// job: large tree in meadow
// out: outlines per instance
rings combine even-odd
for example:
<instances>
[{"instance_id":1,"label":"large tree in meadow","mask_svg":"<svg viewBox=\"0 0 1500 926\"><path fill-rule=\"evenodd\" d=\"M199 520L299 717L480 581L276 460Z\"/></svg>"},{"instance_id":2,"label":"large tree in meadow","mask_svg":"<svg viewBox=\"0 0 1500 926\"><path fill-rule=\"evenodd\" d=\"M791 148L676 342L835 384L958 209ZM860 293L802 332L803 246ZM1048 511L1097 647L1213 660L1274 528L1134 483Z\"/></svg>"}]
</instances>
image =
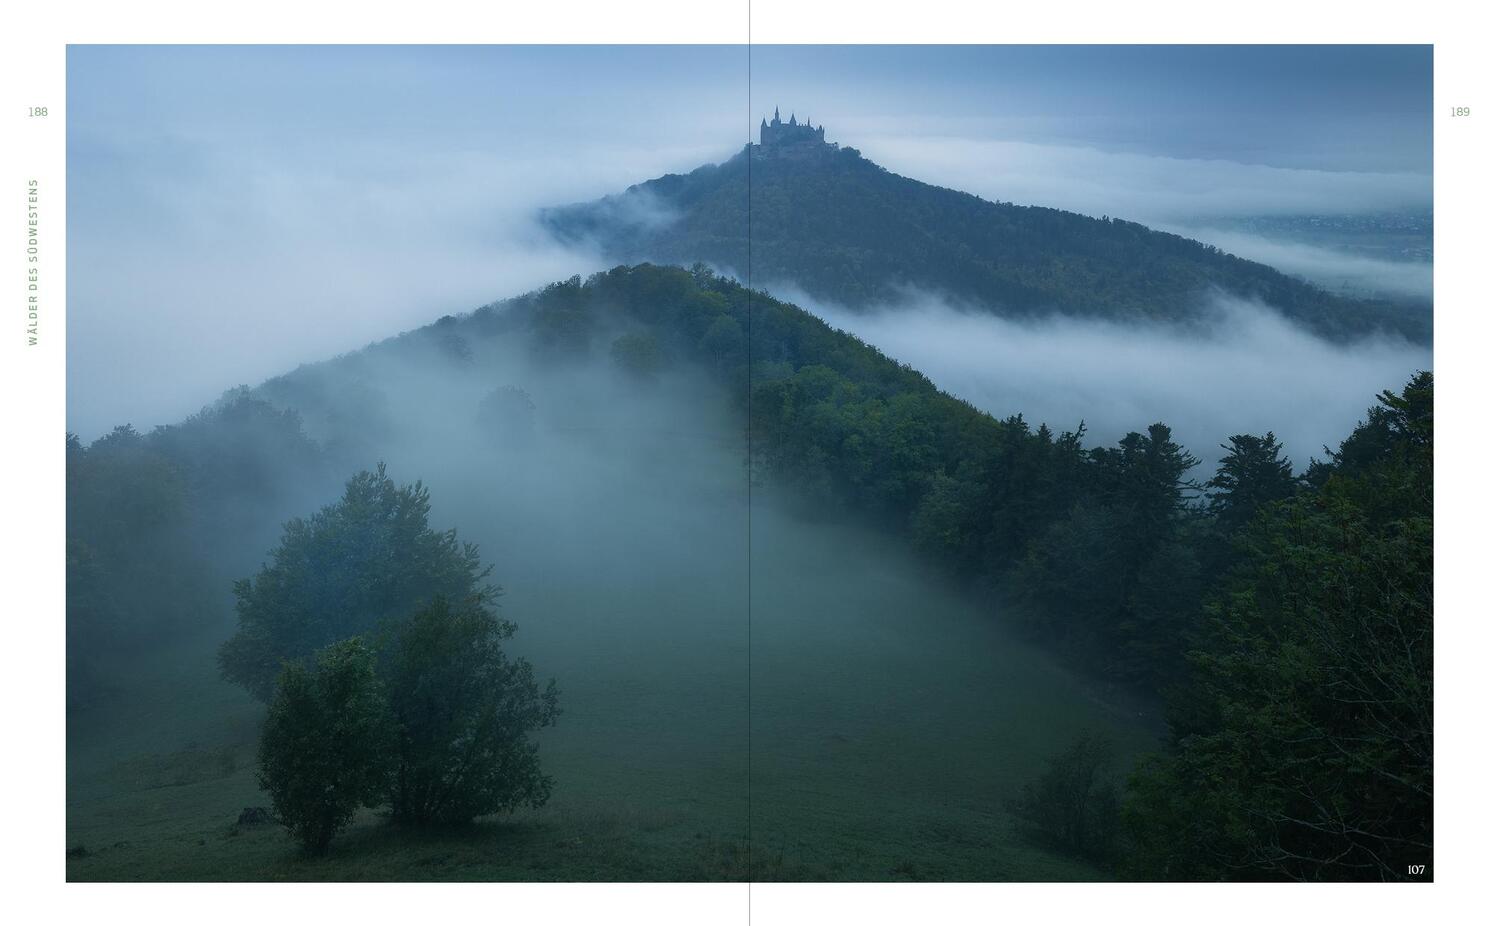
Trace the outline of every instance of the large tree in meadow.
<instances>
[{"instance_id":1,"label":"large tree in meadow","mask_svg":"<svg viewBox=\"0 0 1500 926\"><path fill-rule=\"evenodd\" d=\"M374 631L387 620L407 617L437 597L488 604L498 595L498 588L485 581L488 574L474 545L458 542L454 531L437 531L428 526L429 492L419 483L397 487L382 465L349 478L342 498L306 519L296 518L285 525L282 542L256 576L234 583L239 630L220 650L219 659L224 676L263 700L269 700L283 662L301 658L336 641Z\"/></svg>"}]
</instances>

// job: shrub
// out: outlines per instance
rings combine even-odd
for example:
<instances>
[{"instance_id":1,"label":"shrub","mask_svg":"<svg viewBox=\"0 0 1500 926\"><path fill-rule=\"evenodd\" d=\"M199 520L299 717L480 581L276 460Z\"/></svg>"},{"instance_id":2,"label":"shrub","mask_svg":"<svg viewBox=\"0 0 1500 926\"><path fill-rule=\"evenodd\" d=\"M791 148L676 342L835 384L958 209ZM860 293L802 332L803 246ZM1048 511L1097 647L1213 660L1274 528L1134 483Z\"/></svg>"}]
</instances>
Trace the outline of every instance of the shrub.
<instances>
[{"instance_id":1,"label":"shrub","mask_svg":"<svg viewBox=\"0 0 1500 926\"><path fill-rule=\"evenodd\" d=\"M506 657L500 644L514 633L515 625L499 619L476 597L454 605L440 598L394 629L383 665L397 731L391 801L394 818L407 823L462 823L482 815L510 811L521 805L541 806L550 794L551 778L540 773L537 746L527 734L552 723L558 715L555 682L539 689L528 661Z\"/></svg>"},{"instance_id":2,"label":"shrub","mask_svg":"<svg viewBox=\"0 0 1500 926\"><path fill-rule=\"evenodd\" d=\"M1111 862L1116 846L1120 804L1117 788L1111 778L1112 748L1107 740L1095 733L1084 733L1066 750L1052 759L1046 771L1035 781L1025 786L1019 800L1012 802L1011 810L1022 822L1029 836L1049 848L1099 863Z\"/></svg>"},{"instance_id":3,"label":"shrub","mask_svg":"<svg viewBox=\"0 0 1500 926\"><path fill-rule=\"evenodd\" d=\"M259 746L259 785L270 793L277 818L309 852L320 852L351 822L358 807L376 804L386 789L391 723L375 672L374 655L357 638L334 644L319 652L313 667L291 662L282 669Z\"/></svg>"}]
</instances>

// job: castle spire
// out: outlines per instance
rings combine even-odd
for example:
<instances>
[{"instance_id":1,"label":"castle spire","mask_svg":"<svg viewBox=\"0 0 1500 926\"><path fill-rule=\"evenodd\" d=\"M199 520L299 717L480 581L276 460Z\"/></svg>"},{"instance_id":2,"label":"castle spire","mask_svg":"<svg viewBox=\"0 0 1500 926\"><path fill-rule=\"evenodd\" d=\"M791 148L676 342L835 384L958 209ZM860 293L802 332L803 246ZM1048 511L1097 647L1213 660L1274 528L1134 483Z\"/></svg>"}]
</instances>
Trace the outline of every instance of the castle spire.
<instances>
[{"instance_id":1,"label":"castle spire","mask_svg":"<svg viewBox=\"0 0 1500 926\"><path fill-rule=\"evenodd\" d=\"M779 105L775 109L772 124L780 124Z\"/></svg>"}]
</instances>

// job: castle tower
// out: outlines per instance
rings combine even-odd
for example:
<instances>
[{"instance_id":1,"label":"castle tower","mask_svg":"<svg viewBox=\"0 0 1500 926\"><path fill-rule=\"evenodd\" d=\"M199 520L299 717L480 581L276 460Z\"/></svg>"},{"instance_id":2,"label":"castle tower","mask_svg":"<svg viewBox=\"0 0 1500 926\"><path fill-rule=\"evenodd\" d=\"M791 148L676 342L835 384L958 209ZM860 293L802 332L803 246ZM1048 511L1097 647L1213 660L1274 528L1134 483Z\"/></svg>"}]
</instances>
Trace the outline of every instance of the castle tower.
<instances>
[{"instance_id":1,"label":"castle tower","mask_svg":"<svg viewBox=\"0 0 1500 926\"><path fill-rule=\"evenodd\" d=\"M809 150L827 146L823 126L814 127L810 118L799 122L793 111L788 122L781 119L779 105L774 110L773 117L768 122L763 115L760 127L760 144L769 149L775 149L782 154L791 152L793 156L805 156Z\"/></svg>"}]
</instances>

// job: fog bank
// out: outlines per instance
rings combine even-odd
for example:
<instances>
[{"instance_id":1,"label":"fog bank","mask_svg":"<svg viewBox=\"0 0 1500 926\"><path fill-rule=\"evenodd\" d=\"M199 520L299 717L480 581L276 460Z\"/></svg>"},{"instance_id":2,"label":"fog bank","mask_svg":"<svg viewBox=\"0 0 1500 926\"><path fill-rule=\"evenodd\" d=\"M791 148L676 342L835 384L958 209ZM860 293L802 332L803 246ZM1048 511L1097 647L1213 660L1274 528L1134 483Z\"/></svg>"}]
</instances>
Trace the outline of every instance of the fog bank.
<instances>
[{"instance_id":1,"label":"fog bank","mask_svg":"<svg viewBox=\"0 0 1500 926\"><path fill-rule=\"evenodd\" d=\"M931 295L913 294L907 302L868 312L855 312L782 291L836 327L844 329L927 375L937 386L1000 418L1020 412L1030 422L1068 430L1085 421L1088 445L1112 444L1124 434L1161 420L1171 426L1178 440L1211 465L1223 454L1218 447L1232 434L1276 432L1297 469L1346 437L1382 389L1398 389L1415 370L1431 368L1432 352L1395 338L1371 338L1341 346L1323 340L1261 306L1226 298L1217 299L1218 320L1200 333L1154 325L1056 317L1032 321L1007 320L979 310L961 308Z\"/></svg>"}]
</instances>

